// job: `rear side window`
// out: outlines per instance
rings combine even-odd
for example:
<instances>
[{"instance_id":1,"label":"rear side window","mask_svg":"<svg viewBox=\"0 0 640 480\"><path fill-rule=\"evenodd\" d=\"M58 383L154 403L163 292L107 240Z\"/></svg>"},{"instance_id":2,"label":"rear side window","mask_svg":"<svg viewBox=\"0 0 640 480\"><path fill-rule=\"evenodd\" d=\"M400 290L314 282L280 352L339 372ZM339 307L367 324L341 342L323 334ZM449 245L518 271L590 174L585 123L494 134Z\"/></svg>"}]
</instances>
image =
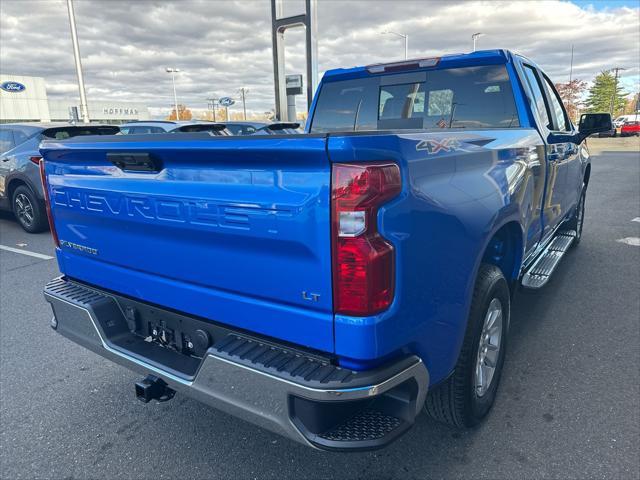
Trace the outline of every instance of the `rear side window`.
<instances>
[{"instance_id":1,"label":"rear side window","mask_svg":"<svg viewBox=\"0 0 640 480\"><path fill-rule=\"evenodd\" d=\"M14 132L9 129L0 129L0 154L10 150L15 147L14 136Z\"/></svg>"},{"instance_id":2,"label":"rear side window","mask_svg":"<svg viewBox=\"0 0 640 480\"><path fill-rule=\"evenodd\" d=\"M409 82L407 74L389 75L326 83L322 86L310 131L317 133L399 129L493 128L511 128L519 126L517 111L507 71L504 65L454 68L415 73Z\"/></svg>"},{"instance_id":3,"label":"rear side window","mask_svg":"<svg viewBox=\"0 0 640 480\"><path fill-rule=\"evenodd\" d=\"M0 154L12 149L20 145L42 130L41 128L24 125L16 125L12 126L0 127Z\"/></svg>"}]
</instances>

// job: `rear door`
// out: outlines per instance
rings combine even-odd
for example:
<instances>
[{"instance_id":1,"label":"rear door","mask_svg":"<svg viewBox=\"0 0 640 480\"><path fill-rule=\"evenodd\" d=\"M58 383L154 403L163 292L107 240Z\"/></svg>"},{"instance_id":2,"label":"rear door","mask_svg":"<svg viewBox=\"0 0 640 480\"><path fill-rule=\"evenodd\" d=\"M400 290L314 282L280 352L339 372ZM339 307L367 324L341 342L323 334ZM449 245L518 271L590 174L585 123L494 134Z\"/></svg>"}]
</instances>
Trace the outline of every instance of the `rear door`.
<instances>
[{"instance_id":1,"label":"rear door","mask_svg":"<svg viewBox=\"0 0 640 480\"><path fill-rule=\"evenodd\" d=\"M551 122L552 130L548 140L550 144L555 146L560 158L561 166L566 172L562 195L564 217L577 205L582 190L582 167L578 151L579 145L573 140L575 132L562 101L553 84L545 74L540 71L545 90L545 94L551 115Z\"/></svg>"},{"instance_id":2,"label":"rear door","mask_svg":"<svg viewBox=\"0 0 640 480\"><path fill-rule=\"evenodd\" d=\"M323 136L251 137L213 137L203 134L136 136L117 136L107 140L77 138L65 143L47 144L43 149L55 225L61 245L58 255L62 271L70 277L152 303L229 325L326 351L333 351L329 202L330 172ZM132 171L127 158L149 158L156 166L146 170Z\"/></svg>"},{"instance_id":3,"label":"rear door","mask_svg":"<svg viewBox=\"0 0 640 480\"><path fill-rule=\"evenodd\" d=\"M567 196L567 178L569 167L569 162L575 155L576 151L567 144L550 143L552 132L557 128L555 113L551 109L548 97L546 96L543 78L540 71L532 65L523 62L522 66L525 78L533 98L532 109L537 117L538 129L545 143L547 169L545 195L542 210L542 239L548 237L562 221L569 206Z\"/></svg>"}]
</instances>

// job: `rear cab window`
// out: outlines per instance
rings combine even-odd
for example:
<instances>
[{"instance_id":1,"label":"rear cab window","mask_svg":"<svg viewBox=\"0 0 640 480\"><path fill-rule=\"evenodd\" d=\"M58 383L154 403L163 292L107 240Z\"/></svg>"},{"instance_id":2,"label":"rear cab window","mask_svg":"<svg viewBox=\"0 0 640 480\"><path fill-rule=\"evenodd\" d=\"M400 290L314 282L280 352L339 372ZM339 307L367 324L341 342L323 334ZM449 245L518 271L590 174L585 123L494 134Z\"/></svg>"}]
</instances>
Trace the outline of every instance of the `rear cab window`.
<instances>
[{"instance_id":1,"label":"rear cab window","mask_svg":"<svg viewBox=\"0 0 640 480\"><path fill-rule=\"evenodd\" d=\"M460 67L400 74L388 74L350 80L339 80L322 84L310 131L316 133L411 129L488 128L519 128L518 114L507 70L505 65L488 65L486 66Z\"/></svg>"}]
</instances>

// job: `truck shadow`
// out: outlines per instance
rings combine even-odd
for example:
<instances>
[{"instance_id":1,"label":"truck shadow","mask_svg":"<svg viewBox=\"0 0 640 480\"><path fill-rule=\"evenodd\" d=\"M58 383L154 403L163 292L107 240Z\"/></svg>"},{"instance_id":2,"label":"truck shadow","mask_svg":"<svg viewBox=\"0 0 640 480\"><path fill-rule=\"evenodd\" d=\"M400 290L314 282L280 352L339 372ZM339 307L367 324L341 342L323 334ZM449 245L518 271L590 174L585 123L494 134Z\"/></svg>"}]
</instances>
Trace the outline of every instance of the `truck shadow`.
<instances>
[{"instance_id":1,"label":"truck shadow","mask_svg":"<svg viewBox=\"0 0 640 480\"><path fill-rule=\"evenodd\" d=\"M509 352L496 407L485 423L474 429L460 431L433 421L425 415L419 416L413 428L395 443L380 451L347 454L317 451L200 404L190 399L178 396L170 402L161 404L137 405L113 427L108 454L121 448L126 451L142 437L148 442L147 448L160 458L175 456L177 448L180 452L181 471L188 477L211 477L228 470L237 478L353 478L374 479L444 477L457 477L479 462L477 455L478 445L486 443L488 438L503 435L502 443L508 439L510 432L522 428L519 424L525 417L522 405L518 405L519 385L528 372L522 370L528 339L548 323L559 320L549 317L549 308L563 293L562 283L571 281L571 264L577 260L572 251L544 291L531 294L518 294L512 311ZM495 467L524 468L530 463L525 447L514 442L508 448L484 459L479 468ZM122 384L123 394L132 387Z\"/></svg>"}]
</instances>

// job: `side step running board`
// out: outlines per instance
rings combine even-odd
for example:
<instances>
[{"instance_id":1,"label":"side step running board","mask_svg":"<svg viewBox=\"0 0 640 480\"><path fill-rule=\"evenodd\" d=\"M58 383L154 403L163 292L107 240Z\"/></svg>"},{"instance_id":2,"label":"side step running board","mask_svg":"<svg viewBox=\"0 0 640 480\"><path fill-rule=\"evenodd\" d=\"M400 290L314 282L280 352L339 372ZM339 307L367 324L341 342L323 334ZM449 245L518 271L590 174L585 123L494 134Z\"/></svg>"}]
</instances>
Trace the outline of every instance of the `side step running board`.
<instances>
[{"instance_id":1,"label":"side step running board","mask_svg":"<svg viewBox=\"0 0 640 480\"><path fill-rule=\"evenodd\" d=\"M538 289L543 287L548 281L563 257L573 242L576 236L576 231L560 231L524 275L521 282L522 286L529 289Z\"/></svg>"}]
</instances>

